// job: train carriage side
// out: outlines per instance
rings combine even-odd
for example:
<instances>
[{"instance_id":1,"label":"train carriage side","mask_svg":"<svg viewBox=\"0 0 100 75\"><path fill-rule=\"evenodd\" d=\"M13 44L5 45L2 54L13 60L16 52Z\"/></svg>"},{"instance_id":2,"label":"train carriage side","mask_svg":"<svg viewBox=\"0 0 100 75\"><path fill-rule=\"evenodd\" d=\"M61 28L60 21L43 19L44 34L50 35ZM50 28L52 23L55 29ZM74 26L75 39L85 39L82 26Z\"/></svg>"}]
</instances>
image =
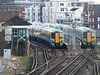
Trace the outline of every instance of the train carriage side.
<instances>
[{"instance_id":1,"label":"train carriage side","mask_svg":"<svg viewBox=\"0 0 100 75\"><path fill-rule=\"evenodd\" d=\"M33 27L31 30L31 34L29 34L35 38L40 39L41 39L45 41L46 41L51 44L52 47L61 47L63 44L64 40L63 36L64 38L63 32L61 30L53 28L40 26L35 26L37 27Z\"/></svg>"}]
</instances>

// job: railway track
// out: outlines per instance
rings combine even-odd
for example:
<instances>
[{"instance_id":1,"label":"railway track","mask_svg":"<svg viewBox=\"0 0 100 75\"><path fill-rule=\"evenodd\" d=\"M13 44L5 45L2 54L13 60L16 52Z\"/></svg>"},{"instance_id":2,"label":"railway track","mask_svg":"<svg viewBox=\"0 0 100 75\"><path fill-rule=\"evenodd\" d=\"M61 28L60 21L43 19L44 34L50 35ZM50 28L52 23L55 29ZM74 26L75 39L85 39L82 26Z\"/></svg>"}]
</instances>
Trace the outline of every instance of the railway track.
<instances>
[{"instance_id":1,"label":"railway track","mask_svg":"<svg viewBox=\"0 0 100 75\"><path fill-rule=\"evenodd\" d=\"M39 46L42 50L43 48L43 54L45 59L45 63L44 63L41 65L32 69L31 72L30 72L26 75L34 75L32 74L37 75L41 73L41 72L46 70L48 67L48 62L50 59L49 60L49 55L47 51L48 51L47 47L44 46L40 44L38 44L38 48ZM53 50L54 54L53 53L51 58L55 57L54 58L56 57L56 54ZM35 60L39 58L37 57L36 57ZM34 65L37 66L37 64ZM34 43L36 44L36 42ZM36 49L35 51L37 51ZM37 45L35 45L35 46L36 46ZM36 53L36 55L37 55L37 54ZM34 63L34 62L33 61L33 63ZM36 63L36 62L35 61L35 63Z\"/></svg>"},{"instance_id":2,"label":"railway track","mask_svg":"<svg viewBox=\"0 0 100 75\"><path fill-rule=\"evenodd\" d=\"M47 55L46 59L47 58L47 60L46 63L43 64L44 64L34 69L30 73L28 73L28 75L43 75L48 69L52 68L52 67L57 64L57 62L60 62L62 60L62 58L65 58L66 54L64 50L53 50L54 51L54 53L51 58L51 54L48 54L48 50L45 48L46 49L45 51L46 51L46 54L45 55ZM43 68L45 67L45 69L44 70L41 70ZM61 54L59 54L59 51ZM50 48L49 51L50 51ZM43 47L43 46L42 46ZM47 54L48 54L48 55ZM40 70L41 70L41 71Z\"/></svg>"},{"instance_id":3,"label":"railway track","mask_svg":"<svg viewBox=\"0 0 100 75\"><path fill-rule=\"evenodd\" d=\"M92 52L91 53L90 52L88 57L85 56L88 54L88 52L86 52L83 55L86 58L86 62L82 64L83 66L79 66L79 68L76 68L76 70L73 70L69 75L80 75L81 74L81 75L85 75L83 74L85 72L85 74L88 74L88 75L99 75L99 71L98 71L98 65L97 65L97 61L94 61L95 59L98 59L100 61L97 57L97 56L94 56L94 51L92 50ZM89 66L87 70L89 71L87 73L85 68L85 66L87 64L89 65L88 63L93 64ZM85 71L83 72L83 71ZM92 71L91 70L92 70ZM83 73L82 73L83 72ZM60 74L59 74L60 75ZM63 75L63 74L62 75Z\"/></svg>"},{"instance_id":4,"label":"railway track","mask_svg":"<svg viewBox=\"0 0 100 75\"><path fill-rule=\"evenodd\" d=\"M56 51L57 55L56 59L55 59L51 62L47 63L49 64L49 68L45 71L40 74L40 75L44 75L53 68L58 64L59 64L59 62L65 59L66 59L66 54L64 50L60 49L59 50L57 49Z\"/></svg>"},{"instance_id":5,"label":"railway track","mask_svg":"<svg viewBox=\"0 0 100 75\"><path fill-rule=\"evenodd\" d=\"M55 75L73 75L77 69L81 66L83 65L81 64L84 64L86 62L87 58L90 54L89 54L85 57L84 58L83 54L82 54L78 55L78 56L73 59L75 60L73 60L68 64L60 71Z\"/></svg>"},{"instance_id":6,"label":"railway track","mask_svg":"<svg viewBox=\"0 0 100 75\"><path fill-rule=\"evenodd\" d=\"M65 67L64 65L63 67L60 65L65 64L63 63L67 61L64 60L53 68L44 74L45 75L52 75L50 74L57 75L76 75L74 74L78 75L76 73L88 60L91 62L92 62L94 68L93 72L94 70L93 74L95 75L99 75L98 72L99 74L98 69L98 67L96 63L97 62L95 62L91 59L90 58L90 57L92 53L93 52L88 53L83 54L85 53L83 53L79 55L76 56L73 60L68 63L68 61ZM66 59L66 58L65 57L65 59Z\"/></svg>"},{"instance_id":7,"label":"railway track","mask_svg":"<svg viewBox=\"0 0 100 75\"><path fill-rule=\"evenodd\" d=\"M63 50L58 49L60 50L51 50L55 52L54 53L53 55L50 48L49 49L46 47L41 46L44 48L47 61L46 59L45 63L39 66L33 70L32 70L30 74L27 75L52 75L50 74L55 75L77 75L76 72L77 74L81 67L86 64L86 62L87 64L89 60L93 65L93 75L99 75L98 66L96 62L97 61L93 61L96 59L100 60L95 56L92 54L95 52L89 52L91 51L90 49L87 53L86 51L78 55L72 59L72 58L73 57L69 58L66 56L66 52Z\"/></svg>"}]
</instances>

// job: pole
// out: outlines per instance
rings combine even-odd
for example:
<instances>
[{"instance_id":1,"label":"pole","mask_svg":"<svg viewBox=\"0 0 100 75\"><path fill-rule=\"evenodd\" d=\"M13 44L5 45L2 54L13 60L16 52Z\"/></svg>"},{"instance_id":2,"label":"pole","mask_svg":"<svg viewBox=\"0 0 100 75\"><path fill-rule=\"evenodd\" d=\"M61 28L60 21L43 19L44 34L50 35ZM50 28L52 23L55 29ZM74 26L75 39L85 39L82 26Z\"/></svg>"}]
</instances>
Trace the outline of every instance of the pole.
<instances>
[{"instance_id":1,"label":"pole","mask_svg":"<svg viewBox=\"0 0 100 75\"><path fill-rule=\"evenodd\" d=\"M75 45L76 42L75 39L76 41L75 36L75 30L76 26L75 15L75 11L74 13L74 20L73 29L74 35L74 39L72 40L74 40L73 44L74 42L73 48L74 52L76 50L76 46Z\"/></svg>"},{"instance_id":2,"label":"pole","mask_svg":"<svg viewBox=\"0 0 100 75\"><path fill-rule=\"evenodd\" d=\"M75 36L75 32L76 25L75 23L74 25L75 27L73 28L74 30L74 45L73 50L76 50L76 46L75 45L76 42L75 39L76 41Z\"/></svg>"},{"instance_id":3,"label":"pole","mask_svg":"<svg viewBox=\"0 0 100 75\"><path fill-rule=\"evenodd\" d=\"M16 68L15 70L15 75L16 75Z\"/></svg>"}]
</instances>

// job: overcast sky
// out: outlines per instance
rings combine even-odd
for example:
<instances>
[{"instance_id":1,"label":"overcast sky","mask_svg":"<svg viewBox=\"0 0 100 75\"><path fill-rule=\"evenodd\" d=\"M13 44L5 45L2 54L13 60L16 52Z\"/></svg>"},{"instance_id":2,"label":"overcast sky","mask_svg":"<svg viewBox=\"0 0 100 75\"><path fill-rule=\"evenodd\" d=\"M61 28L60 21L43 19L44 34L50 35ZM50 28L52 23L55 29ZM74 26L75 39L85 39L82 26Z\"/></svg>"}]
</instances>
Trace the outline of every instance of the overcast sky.
<instances>
[{"instance_id":1,"label":"overcast sky","mask_svg":"<svg viewBox=\"0 0 100 75\"><path fill-rule=\"evenodd\" d=\"M95 1L95 2L100 4L100 0L78 0L81 1Z\"/></svg>"}]
</instances>

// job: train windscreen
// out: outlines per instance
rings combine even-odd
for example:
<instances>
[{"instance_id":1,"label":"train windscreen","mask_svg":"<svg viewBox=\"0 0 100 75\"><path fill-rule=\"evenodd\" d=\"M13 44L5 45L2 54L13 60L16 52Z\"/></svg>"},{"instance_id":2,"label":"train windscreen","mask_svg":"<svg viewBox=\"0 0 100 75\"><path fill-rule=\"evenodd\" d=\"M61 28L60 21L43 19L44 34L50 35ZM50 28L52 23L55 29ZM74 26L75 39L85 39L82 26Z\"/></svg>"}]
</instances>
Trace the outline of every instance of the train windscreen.
<instances>
[{"instance_id":1,"label":"train windscreen","mask_svg":"<svg viewBox=\"0 0 100 75\"><path fill-rule=\"evenodd\" d=\"M95 33L93 32L91 32L92 38L95 37Z\"/></svg>"},{"instance_id":2,"label":"train windscreen","mask_svg":"<svg viewBox=\"0 0 100 75\"><path fill-rule=\"evenodd\" d=\"M55 33L51 33L51 38L55 38Z\"/></svg>"},{"instance_id":3,"label":"train windscreen","mask_svg":"<svg viewBox=\"0 0 100 75\"><path fill-rule=\"evenodd\" d=\"M63 38L63 33L60 33L60 38Z\"/></svg>"},{"instance_id":4,"label":"train windscreen","mask_svg":"<svg viewBox=\"0 0 100 75\"><path fill-rule=\"evenodd\" d=\"M87 37L87 33L85 31L83 34L83 38L86 38Z\"/></svg>"}]
</instances>

